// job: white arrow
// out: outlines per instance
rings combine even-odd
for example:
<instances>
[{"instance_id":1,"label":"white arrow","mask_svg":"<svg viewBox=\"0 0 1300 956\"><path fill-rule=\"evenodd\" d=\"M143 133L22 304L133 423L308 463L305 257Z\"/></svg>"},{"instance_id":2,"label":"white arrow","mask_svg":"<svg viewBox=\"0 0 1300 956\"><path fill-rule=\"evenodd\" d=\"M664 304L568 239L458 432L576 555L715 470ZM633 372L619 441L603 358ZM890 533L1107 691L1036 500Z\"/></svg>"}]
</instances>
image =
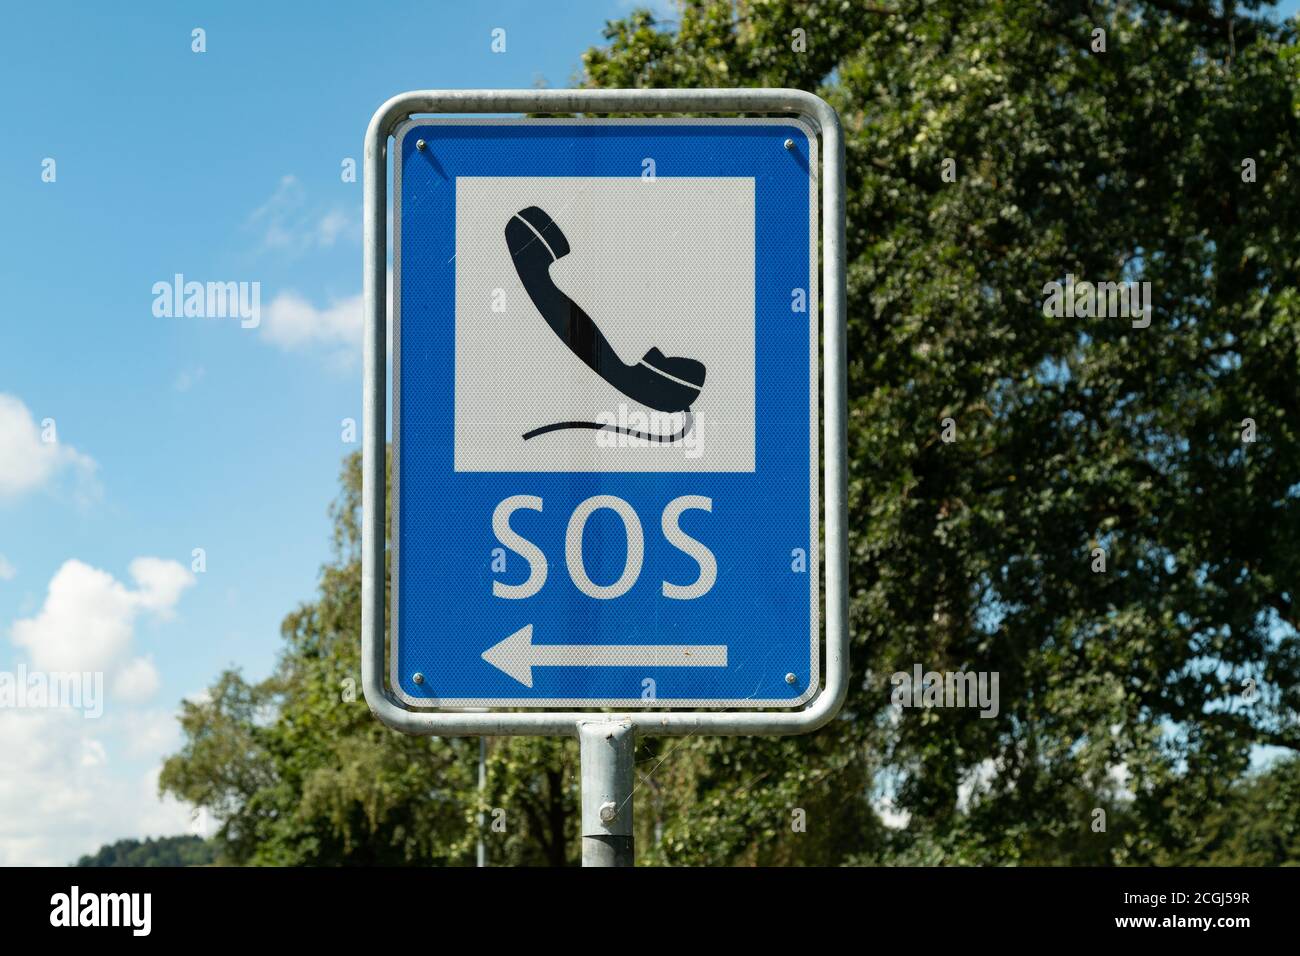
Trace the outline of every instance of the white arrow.
<instances>
[{"instance_id":1,"label":"white arrow","mask_svg":"<svg viewBox=\"0 0 1300 956\"><path fill-rule=\"evenodd\" d=\"M727 645L534 645L532 641L533 625L528 624L481 654L483 659L527 687L533 687L532 667L727 667Z\"/></svg>"}]
</instances>

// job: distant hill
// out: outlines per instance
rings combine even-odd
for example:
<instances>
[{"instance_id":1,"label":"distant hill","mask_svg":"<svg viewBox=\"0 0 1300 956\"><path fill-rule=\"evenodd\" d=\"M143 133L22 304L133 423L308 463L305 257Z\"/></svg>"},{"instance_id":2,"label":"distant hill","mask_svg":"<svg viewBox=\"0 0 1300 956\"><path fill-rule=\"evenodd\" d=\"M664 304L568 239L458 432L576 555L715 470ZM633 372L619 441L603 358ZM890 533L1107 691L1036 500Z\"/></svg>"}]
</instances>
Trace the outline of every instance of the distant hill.
<instances>
[{"instance_id":1,"label":"distant hill","mask_svg":"<svg viewBox=\"0 0 1300 956\"><path fill-rule=\"evenodd\" d=\"M187 835L141 840L127 838L105 846L92 855L83 855L76 863L76 867L156 867L195 866L211 864L215 857L214 849L208 842L196 836Z\"/></svg>"}]
</instances>

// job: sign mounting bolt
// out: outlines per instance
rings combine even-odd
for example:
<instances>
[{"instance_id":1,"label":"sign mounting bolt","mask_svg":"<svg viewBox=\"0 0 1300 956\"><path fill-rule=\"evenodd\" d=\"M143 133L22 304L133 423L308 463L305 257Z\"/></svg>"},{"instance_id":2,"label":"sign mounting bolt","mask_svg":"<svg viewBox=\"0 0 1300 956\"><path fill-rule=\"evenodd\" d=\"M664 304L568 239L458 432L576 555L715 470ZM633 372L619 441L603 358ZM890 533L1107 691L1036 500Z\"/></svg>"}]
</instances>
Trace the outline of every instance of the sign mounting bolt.
<instances>
[{"instance_id":1,"label":"sign mounting bolt","mask_svg":"<svg viewBox=\"0 0 1300 956\"><path fill-rule=\"evenodd\" d=\"M795 146L793 139L787 138L784 142L784 148L788 150L792 150Z\"/></svg>"},{"instance_id":2,"label":"sign mounting bolt","mask_svg":"<svg viewBox=\"0 0 1300 956\"><path fill-rule=\"evenodd\" d=\"M412 680L415 684L420 685L424 684L424 676L421 672L417 672L413 674Z\"/></svg>"},{"instance_id":3,"label":"sign mounting bolt","mask_svg":"<svg viewBox=\"0 0 1300 956\"><path fill-rule=\"evenodd\" d=\"M797 679L795 673L787 673L785 676L785 680L787 684L791 685L795 684Z\"/></svg>"},{"instance_id":4,"label":"sign mounting bolt","mask_svg":"<svg viewBox=\"0 0 1300 956\"><path fill-rule=\"evenodd\" d=\"M416 146L417 150L424 150L426 146L425 140L421 139L417 139Z\"/></svg>"}]
</instances>

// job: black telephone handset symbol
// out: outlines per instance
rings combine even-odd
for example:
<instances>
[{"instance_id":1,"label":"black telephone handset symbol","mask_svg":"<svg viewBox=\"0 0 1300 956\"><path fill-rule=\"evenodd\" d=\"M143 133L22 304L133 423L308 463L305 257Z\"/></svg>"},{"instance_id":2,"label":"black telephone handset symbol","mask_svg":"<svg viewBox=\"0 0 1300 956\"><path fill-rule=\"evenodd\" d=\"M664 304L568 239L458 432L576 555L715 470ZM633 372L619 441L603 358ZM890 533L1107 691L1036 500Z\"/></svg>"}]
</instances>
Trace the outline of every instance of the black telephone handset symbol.
<instances>
[{"instance_id":1,"label":"black telephone handset symbol","mask_svg":"<svg viewBox=\"0 0 1300 956\"><path fill-rule=\"evenodd\" d=\"M564 428L587 428L620 431L658 442L677 441L693 427L689 410L705 382L706 367L694 359L665 356L656 348L651 348L638 362L629 364L622 361L592 319L553 283L549 273L551 264L571 252L566 238L551 218L536 205L522 209L508 221L505 230L506 241L520 279L539 313L564 344L595 372L629 398L664 413L687 412L687 425L675 436L659 436L592 422L564 422L527 432L525 439Z\"/></svg>"}]
</instances>

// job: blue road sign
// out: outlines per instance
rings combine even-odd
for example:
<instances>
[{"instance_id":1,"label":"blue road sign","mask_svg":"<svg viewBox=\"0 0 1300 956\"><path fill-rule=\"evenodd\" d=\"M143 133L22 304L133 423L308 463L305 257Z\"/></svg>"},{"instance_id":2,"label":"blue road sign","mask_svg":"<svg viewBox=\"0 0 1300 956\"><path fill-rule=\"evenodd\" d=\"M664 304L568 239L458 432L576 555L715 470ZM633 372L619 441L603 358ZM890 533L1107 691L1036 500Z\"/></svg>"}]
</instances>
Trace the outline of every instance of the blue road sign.
<instances>
[{"instance_id":1,"label":"blue road sign","mask_svg":"<svg viewBox=\"0 0 1300 956\"><path fill-rule=\"evenodd\" d=\"M394 146L392 688L412 707L794 708L816 695L819 684L818 344L815 135L800 121L783 119L633 120L411 120L397 130Z\"/></svg>"}]
</instances>

